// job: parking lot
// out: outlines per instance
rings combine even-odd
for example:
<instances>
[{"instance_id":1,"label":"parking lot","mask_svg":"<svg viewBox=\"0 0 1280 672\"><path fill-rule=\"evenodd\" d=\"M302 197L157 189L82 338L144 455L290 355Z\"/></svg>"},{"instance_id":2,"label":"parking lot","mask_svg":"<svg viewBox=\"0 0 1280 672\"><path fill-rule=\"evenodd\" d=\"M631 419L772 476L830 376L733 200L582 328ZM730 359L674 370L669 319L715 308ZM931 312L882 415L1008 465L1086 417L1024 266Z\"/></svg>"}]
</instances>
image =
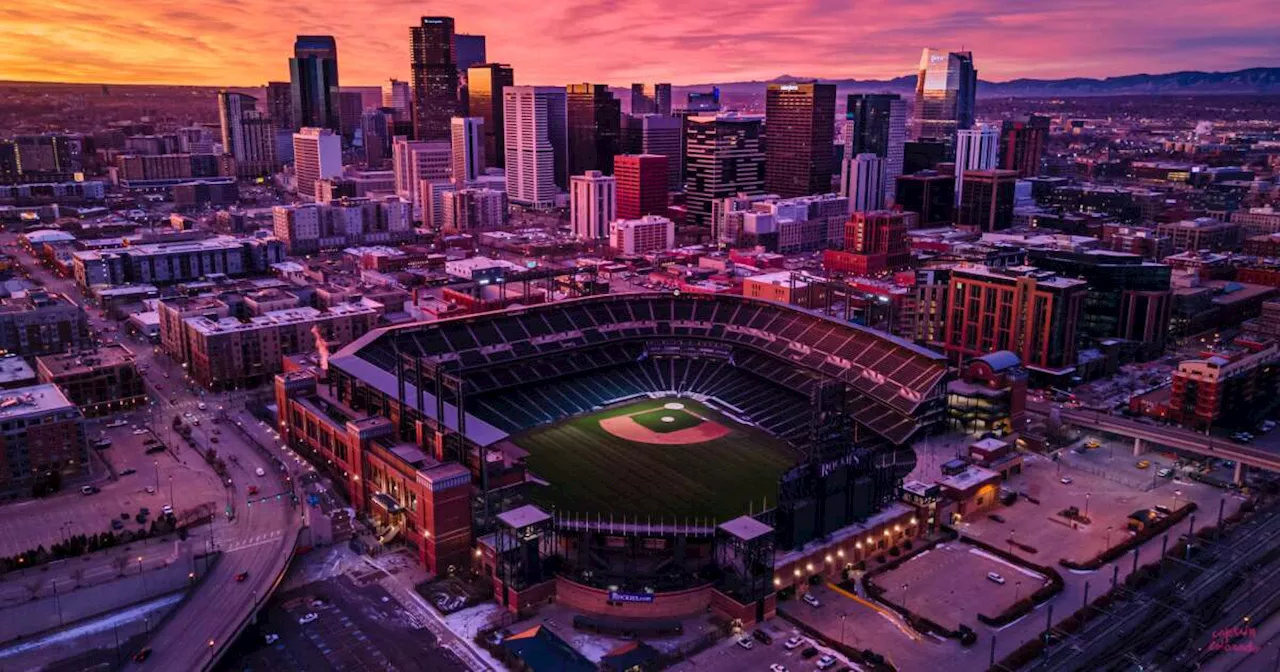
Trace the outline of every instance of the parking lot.
<instances>
[{"instance_id":1,"label":"parking lot","mask_svg":"<svg viewBox=\"0 0 1280 672\"><path fill-rule=\"evenodd\" d=\"M874 582L886 591L885 598L950 629L956 629L961 623L976 629L979 613L994 616L1044 585L1046 577L968 545L958 542L948 542L915 556L895 569L876 575ZM990 572L1004 579L1003 585L988 578Z\"/></svg>"},{"instance_id":2,"label":"parking lot","mask_svg":"<svg viewBox=\"0 0 1280 672\"><path fill-rule=\"evenodd\" d=\"M803 635L784 620L776 619L757 627L768 632L773 639L772 643L766 644L751 636L751 630L717 644L686 661L673 666L667 669L683 672L692 672L696 670L712 670L728 672L736 672L742 670L770 670L772 665L780 665L788 672L816 670L819 659L824 655L831 656L836 662L826 669L833 671L852 668L851 663L838 653ZM750 649L744 648L738 641L746 636L753 642ZM799 639L800 643L792 648L787 649L787 640L792 637Z\"/></svg>"},{"instance_id":3,"label":"parking lot","mask_svg":"<svg viewBox=\"0 0 1280 672\"><path fill-rule=\"evenodd\" d=\"M112 442L108 448L89 448L112 467L115 478L105 477L91 483L99 491L90 495L81 494L79 486L66 488L59 494L46 498L17 502L0 507L0 555L13 555L42 545L47 548L70 536L80 534L91 535L113 529L113 521L117 521L118 530L136 530L150 523L165 504L172 502L177 513L213 501L220 507L227 496L215 476L184 462L201 459L193 451L184 449L175 455L165 452L146 453L145 439L152 438L150 433L134 434L134 426L141 422L142 413L125 416L129 421L125 426L107 428L108 419L91 420L85 427L90 443L104 437ZM140 525L135 518L141 507L147 507L152 514ZM122 514L128 513L128 520L122 520Z\"/></svg>"},{"instance_id":4,"label":"parking lot","mask_svg":"<svg viewBox=\"0 0 1280 672\"><path fill-rule=\"evenodd\" d=\"M1005 549L1035 564L1053 566L1062 558L1078 561L1090 559L1109 546L1120 543L1129 535L1128 516L1135 511L1160 506L1175 508L1194 500L1199 505L1198 525L1215 524L1220 503L1225 517L1238 510L1241 500L1235 494L1203 483L1156 477L1156 485L1152 490L1133 487L1106 475L1080 469L1036 455L1026 455L1022 474L1011 477L1005 487L1037 499L1039 504L1020 496L1016 504L969 517L957 526L963 533ZM1088 516L1091 523L1074 525L1057 513L1072 506ZM1157 467L1154 459L1152 466L1140 471L1148 479ZM1015 545L1024 544L1037 549L1033 554ZM990 514L997 514L1004 522L991 519ZM1105 452L1104 447L1090 453Z\"/></svg>"}]
</instances>

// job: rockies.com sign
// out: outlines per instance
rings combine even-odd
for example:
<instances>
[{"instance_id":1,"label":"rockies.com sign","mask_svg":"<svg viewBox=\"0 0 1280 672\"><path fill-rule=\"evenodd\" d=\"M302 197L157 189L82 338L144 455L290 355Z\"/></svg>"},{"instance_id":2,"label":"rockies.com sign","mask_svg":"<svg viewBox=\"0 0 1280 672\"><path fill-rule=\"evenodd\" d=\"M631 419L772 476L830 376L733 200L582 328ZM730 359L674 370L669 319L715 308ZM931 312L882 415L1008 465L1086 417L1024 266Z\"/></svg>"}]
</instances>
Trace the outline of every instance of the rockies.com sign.
<instances>
[{"instance_id":1,"label":"rockies.com sign","mask_svg":"<svg viewBox=\"0 0 1280 672\"><path fill-rule=\"evenodd\" d=\"M614 591L609 591L609 600L613 602L630 603L652 603L654 600L654 595L646 593L626 593Z\"/></svg>"}]
</instances>

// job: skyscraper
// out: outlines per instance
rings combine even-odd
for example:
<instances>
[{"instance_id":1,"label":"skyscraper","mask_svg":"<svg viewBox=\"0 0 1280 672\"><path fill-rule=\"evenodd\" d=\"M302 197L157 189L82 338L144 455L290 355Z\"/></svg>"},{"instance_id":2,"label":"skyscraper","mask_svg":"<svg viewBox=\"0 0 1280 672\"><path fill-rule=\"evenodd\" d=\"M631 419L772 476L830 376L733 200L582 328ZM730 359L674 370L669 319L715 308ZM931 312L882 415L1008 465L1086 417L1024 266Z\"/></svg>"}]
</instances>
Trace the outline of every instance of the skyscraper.
<instances>
[{"instance_id":1,"label":"skyscraper","mask_svg":"<svg viewBox=\"0 0 1280 672\"><path fill-rule=\"evenodd\" d=\"M641 153L649 155L661 155L667 158L668 181L667 182L667 191L679 191L683 183L683 154L682 150L683 118L653 114L644 116L642 120L642 138Z\"/></svg>"},{"instance_id":2,"label":"skyscraper","mask_svg":"<svg viewBox=\"0 0 1280 672\"><path fill-rule=\"evenodd\" d=\"M306 127L293 135L294 157L298 196L307 201L319 200L316 194L317 183L322 179L340 177L343 169L342 162L341 137L328 128L316 128Z\"/></svg>"},{"instance_id":3,"label":"skyscraper","mask_svg":"<svg viewBox=\"0 0 1280 672\"><path fill-rule=\"evenodd\" d=\"M501 168L505 166L504 132L505 134L503 89L514 85L513 69L509 65L496 63L488 63L474 66L468 69L468 108L470 116L482 118L483 124L486 165Z\"/></svg>"},{"instance_id":4,"label":"skyscraper","mask_svg":"<svg viewBox=\"0 0 1280 672\"><path fill-rule=\"evenodd\" d=\"M1040 164L1049 135L1049 117L1034 115L1027 115L1015 119L1003 121L1001 132L999 167L1008 170L1017 170L1021 178L1034 177L1040 175Z\"/></svg>"},{"instance_id":5,"label":"skyscraper","mask_svg":"<svg viewBox=\"0 0 1280 672\"><path fill-rule=\"evenodd\" d=\"M299 35L295 40L294 57L290 59L291 91L291 120L293 128L326 128L336 131L340 130L339 83L336 41L332 36L320 35Z\"/></svg>"},{"instance_id":6,"label":"skyscraper","mask_svg":"<svg viewBox=\"0 0 1280 672\"><path fill-rule=\"evenodd\" d=\"M391 143L395 112L392 108L380 107L365 111L361 119L361 141L365 156L365 163L370 168L380 168L389 160L391 153Z\"/></svg>"},{"instance_id":7,"label":"skyscraper","mask_svg":"<svg viewBox=\"0 0 1280 672\"><path fill-rule=\"evenodd\" d=\"M416 139L424 141L448 139L450 134L450 119L457 113L458 77L454 20L450 17L422 17L419 25L411 27L411 66L413 101L414 131Z\"/></svg>"},{"instance_id":8,"label":"skyscraper","mask_svg":"<svg viewBox=\"0 0 1280 672\"><path fill-rule=\"evenodd\" d=\"M449 183L451 179L452 149L448 139L441 141L412 141L404 137L394 137L392 145L392 160L395 176L397 196L412 202L415 208L415 217L423 217L429 208L424 207L424 203L435 203L422 193L422 184L440 182Z\"/></svg>"},{"instance_id":9,"label":"skyscraper","mask_svg":"<svg viewBox=\"0 0 1280 672\"><path fill-rule=\"evenodd\" d=\"M952 142L957 130L972 128L974 120L977 80L977 72L974 66L971 52L945 52L925 47L922 53L917 82L914 115L914 139L930 138L948 143Z\"/></svg>"},{"instance_id":10,"label":"skyscraper","mask_svg":"<svg viewBox=\"0 0 1280 672\"><path fill-rule=\"evenodd\" d=\"M766 96L766 129L768 138L765 189L784 198L830 192L833 161L834 116L836 89L834 85L809 82L786 84L769 84Z\"/></svg>"},{"instance_id":11,"label":"skyscraper","mask_svg":"<svg viewBox=\"0 0 1280 672\"><path fill-rule=\"evenodd\" d=\"M884 186L886 166L886 160L869 151L847 158L842 163L840 194L849 198L849 213L863 212L882 209L884 205Z\"/></svg>"},{"instance_id":12,"label":"skyscraper","mask_svg":"<svg viewBox=\"0 0 1280 672\"><path fill-rule=\"evenodd\" d=\"M507 192L512 203L541 208L553 206L557 195L568 184L566 94L562 87L508 86L503 90L504 140Z\"/></svg>"},{"instance_id":13,"label":"skyscraper","mask_svg":"<svg viewBox=\"0 0 1280 672\"><path fill-rule=\"evenodd\" d=\"M885 159L884 182L885 204L893 202L896 179L903 173L904 147L906 135L906 104L898 94L854 94L847 97L845 151L844 156L846 160L859 154L870 153Z\"/></svg>"},{"instance_id":14,"label":"skyscraper","mask_svg":"<svg viewBox=\"0 0 1280 672\"><path fill-rule=\"evenodd\" d=\"M607 176L599 171L592 170L580 175L573 175L571 179L570 200L570 210L572 230L575 235L584 240L597 240L609 237L609 224L617 218L617 184L614 177Z\"/></svg>"},{"instance_id":15,"label":"skyscraper","mask_svg":"<svg viewBox=\"0 0 1280 672\"><path fill-rule=\"evenodd\" d=\"M267 112L273 121L276 129L281 130L293 131L297 129L293 122L292 91L292 83L275 81L266 83L266 100Z\"/></svg>"},{"instance_id":16,"label":"skyscraper","mask_svg":"<svg viewBox=\"0 0 1280 672\"><path fill-rule=\"evenodd\" d=\"M608 89L607 85L582 83L568 85L566 106L569 146L569 173L576 175L591 170L598 170L609 176L613 173L613 157L618 154L621 138L620 118L621 114L621 104Z\"/></svg>"},{"instance_id":17,"label":"skyscraper","mask_svg":"<svg viewBox=\"0 0 1280 672\"><path fill-rule=\"evenodd\" d=\"M671 111L671 83L646 84L634 83L631 86L631 115L651 114L670 115Z\"/></svg>"},{"instance_id":18,"label":"skyscraper","mask_svg":"<svg viewBox=\"0 0 1280 672\"><path fill-rule=\"evenodd\" d=\"M720 91L718 87L713 87L710 92L688 92L686 99L686 108L688 111L701 113L710 112L717 112L721 109L720 102Z\"/></svg>"},{"instance_id":19,"label":"skyscraper","mask_svg":"<svg viewBox=\"0 0 1280 672\"><path fill-rule=\"evenodd\" d=\"M363 96L359 91L339 91L340 130L346 142L351 143L360 124L361 117L364 111Z\"/></svg>"},{"instance_id":20,"label":"skyscraper","mask_svg":"<svg viewBox=\"0 0 1280 672\"><path fill-rule=\"evenodd\" d=\"M463 74L472 67L487 62L486 53L486 37L482 35L475 35L458 33L456 37L456 62L459 73Z\"/></svg>"},{"instance_id":21,"label":"skyscraper","mask_svg":"<svg viewBox=\"0 0 1280 672\"><path fill-rule=\"evenodd\" d=\"M392 78L382 84L382 107L392 109L397 121L407 121L411 119L411 105L412 95L411 88L409 83Z\"/></svg>"},{"instance_id":22,"label":"skyscraper","mask_svg":"<svg viewBox=\"0 0 1280 672\"><path fill-rule=\"evenodd\" d=\"M686 195L686 220L688 224L704 227L709 231L712 224L712 209L715 201L739 194L754 195L764 193L765 165L765 152L761 145L763 120L757 116L724 115L714 116L687 116L686 123L685 187Z\"/></svg>"},{"instance_id":23,"label":"skyscraper","mask_svg":"<svg viewBox=\"0 0 1280 672\"><path fill-rule=\"evenodd\" d=\"M962 200L965 175L967 171L987 171L996 168L999 140L999 133L994 126L983 124L976 128L957 130L955 150L955 201L958 205Z\"/></svg>"},{"instance_id":24,"label":"skyscraper","mask_svg":"<svg viewBox=\"0 0 1280 672\"><path fill-rule=\"evenodd\" d=\"M224 152L236 158L237 175L244 177L256 177L270 174L275 166L274 136L275 130L273 120L256 109L257 98L223 90L218 93L218 106L221 125L221 140Z\"/></svg>"},{"instance_id":25,"label":"skyscraper","mask_svg":"<svg viewBox=\"0 0 1280 672\"><path fill-rule=\"evenodd\" d=\"M645 215L653 214L658 215L665 214L668 204L668 183L667 156L640 154L638 155L621 155L615 158L615 175L617 186L617 217L623 219L637 219Z\"/></svg>"},{"instance_id":26,"label":"skyscraper","mask_svg":"<svg viewBox=\"0 0 1280 672\"><path fill-rule=\"evenodd\" d=\"M475 180L484 172L485 164L483 119L476 117L454 117L451 121L451 142L452 152L451 175L456 184L464 185Z\"/></svg>"}]
</instances>

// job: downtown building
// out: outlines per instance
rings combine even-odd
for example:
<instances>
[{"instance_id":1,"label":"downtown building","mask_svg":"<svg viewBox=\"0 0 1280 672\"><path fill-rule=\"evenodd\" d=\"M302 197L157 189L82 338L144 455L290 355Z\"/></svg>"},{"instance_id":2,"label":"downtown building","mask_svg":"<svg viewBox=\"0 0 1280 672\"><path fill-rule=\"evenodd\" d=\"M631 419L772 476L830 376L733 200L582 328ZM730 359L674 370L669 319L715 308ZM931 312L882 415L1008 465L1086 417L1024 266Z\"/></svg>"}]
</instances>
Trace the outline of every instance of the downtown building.
<instances>
[{"instance_id":1,"label":"downtown building","mask_svg":"<svg viewBox=\"0 0 1280 672\"><path fill-rule=\"evenodd\" d=\"M1000 350L1008 350L1018 355L1033 377L1040 376L1047 382L1065 382L1075 370L1079 322L1088 291L1086 281L1061 276L1030 266L996 268L973 264L961 264L950 269L945 320L944 350L950 359L956 364Z\"/></svg>"},{"instance_id":2,"label":"downtown building","mask_svg":"<svg viewBox=\"0 0 1280 672\"><path fill-rule=\"evenodd\" d=\"M454 117L451 121L451 177L458 185L465 185L478 179L485 171L485 156L483 119L478 117Z\"/></svg>"},{"instance_id":3,"label":"downtown building","mask_svg":"<svg viewBox=\"0 0 1280 672\"><path fill-rule=\"evenodd\" d=\"M956 134L955 155L955 202L958 206L962 201L965 175L971 171L988 171L996 169L997 163L1000 137L996 128L982 123L975 128L958 130Z\"/></svg>"},{"instance_id":4,"label":"downtown building","mask_svg":"<svg viewBox=\"0 0 1280 672\"><path fill-rule=\"evenodd\" d=\"M341 177L343 172L341 136L327 128L305 127L293 135L294 163L298 197L305 201L315 201L319 199L318 188L321 180Z\"/></svg>"},{"instance_id":5,"label":"downtown building","mask_svg":"<svg viewBox=\"0 0 1280 672\"><path fill-rule=\"evenodd\" d=\"M419 25L411 27L410 32L412 92L413 96L414 138L420 141L448 140L450 136L450 120L458 113L458 73L454 19L450 17L422 17Z\"/></svg>"},{"instance_id":6,"label":"downtown building","mask_svg":"<svg viewBox=\"0 0 1280 672\"><path fill-rule=\"evenodd\" d=\"M257 98L224 90L218 93L218 106L221 125L221 140L224 153L229 154L235 159L237 175L243 178L252 178L270 175L276 169L275 146L275 122L256 108Z\"/></svg>"},{"instance_id":7,"label":"downtown building","mask_svg":"<svg viewBox=\"0 0 1280 672\"><path fill-rule=\"evenodd\" d=\"M675 226L672 220L662 216L648 215L638 219L626 220L615 220L611 223L610 240L611 247L620 254L632 256L673 249L675 242Z\"/></svg>"},{"instance_id":8,"label":"downtown building","mask_svg":"<svg viewBox=\"0 0 1280 672\"><path fill-rule=\"evenodd\" d=\"M954 141L956 131L972 128L974 122L977 82L977 75L971 52L947 52L926 48L922 51L915 96L913 136L916 141L929 139L950 145Z\"/></svg>"},{"instance_id":9,"label":"downtown building","mask_svg":"<svg viewBox=\"0 0 1280 672\"><path fill-rule=\"evenodd\" d=\"M310 127L328 129L338 133L341 128L341 118L339 96L338 62L336 41L332 36L316 35L298 35L294 47L294 56L289 60L291 109L290 118L293 130Z\"/></svg>"},{"instance_id":10,"label":"downtown building","mask_svg":"<svg viewBox=\"0 0 1280 672\"><path fill-rule=\"evenodd\" d=\"M903 173L906 132L906 104L898 94L852 94L847 97L844 160L848 160L861 154L870 153L884 160L883 204L891 204L895 198L896 180Z\"/></svg>"},{"instance_id":11,"label":"downtown building","mask_svg":"<svg viewBox=\"0 0 1280 672\"><path fill-rule=\"evenodd\" d=\"M569 85L566 90L566 118L567 122L569 174L578 175L594 170L612 176L614 157L621 152L621 102L613 96L607 85L583 83Z\"/></svg>"},{"instance_id":12,"label":"downtown building","mask_svg":"<svg viewBox=\"0 0 1280 672\"><path fill-rule=\"evenodd\" d=\"M142 155L123 154L116 157L115 165L109 170L115 183L124 189L146 189L169 188L188 183L200 182L234 184L237 170L234 158L229 155L199 154L183 154Z\"/></svg>"},{"instance_id":13,"label":"downtown building","mask_svg":"<svg viewBox=\"0 0 1280 672\"><path fill-rule=\"evenodd\" d=\"M631 90L630 115L656 114L662 116L670 116L672 109L672 85L668 83L645 84L641 83L632 83Z\"/></svg>"},{"instance_id":14,"label":"downtown building","mask_svg":"<svg viewBox=\"0 0 1280 672\"><path fill-rule=\"evenodd\" d=\"M886 176L886 161L872 152L856 154L842 161L842 167L840 179L840 194L848 198L850 213L880 210L885 206L884 183Z\"/></svg>"},{"instance_id":15,"label":"downtown building","mask_svg":"<svg viewBox=\"0 0 1280 672\"><path fill-rule=\"evenodd\" d=\"M1012 228L1017 176L1017 171L996 170L967 170L964 175L965 192L959 201L955 213L955 225L969 230L986 233Z\"/></svg>"},{"instance_id":16,"label":"downtown building","mask_svg":"<svg viewBox=\"0 0 1280 672\"><path fill-rule=\"evenodd\" d=\"M414 239L412 206L409 201L393 196L387 196L379 199L361 198L344 198L325 204L311 204L273 207L273 231L277 239L284 242L288 255L298 256L353 246L385 244L404 244Z\"/></svg>"},{"instance_id":17,"label":"downtown building","mask_svg":"<svg viewBox=\"0 0 1280 672\"><path fill-rule=\"evenodd\" d=\"M94 338L90 331L88 320L83 308L62 295L49 293L43 290L34 289L28 291L25 296L11 296L0 300L0 349L10 354L28 357L89 349Z\"/></svg>"},{"instance_id":18,"label":"downtown building","mask_svg":"<svg viewBox=\"0 0 1280 672\"><path fill-rule=\"evenodd\" d=\"M953 176L941 174L934 171L922 171L917 173L902 176L897 179L895 204L905 211L918 213L920 228L951 225L954 221L954 195L955 181Z\"/></svg>"},{"instance_id":19,"label":"downtown building","mask_svg":"<svg viewBox=\"0 0 1280 672\"><path fill-rule=\"evenodd\" d=\"M228 236L217 236L204 239L175 242L132 244L124 247L79 251L72 253L73 272L77 283L84 291L99 286L113 286L131 284L163 285L197 281L217 275L236 277L269 274L272 264L283 262L286 256L285 243L273 237L236 238Z\"/></svg>"},{"instance_id":20,"label":"downtown building","mask_svg":"<svg viewBox=\"0 0 1280 672\"><path fill-rule=\"evenodd\" d=\"M508 202L506 191L484 188L464 188L441 193L441 228L446 233L472 234L499 229L507 224Z\"/></svg>"},{"instance_id":21,"label":"downtown building","mask_svg":"<svg viewBox=\"0 0 1280 672\"><path fill-rule=\"evenodd\" d=\"M382 84L381 91L381 102L383 107L391 110L396 121L409 122L412 118L412 89L410 83L392 78Z\"/></svg>"},{"instance_id":22,"label":"downtown building","mask_svg":"<svg viewBox=\"0 0 1280 672\"><path fill-rule=\"evenodd\" d=\"M610 223L619 218L618 205L618 183L616 178L594 170L571 177L570 202L570 221L573 234L581 240L598 240L610 237ZM626 219L638 219L641 215L637 215Z\"/></svg>"},{"instance_id":23,"label":"downtown building","mask_svg":"<svg viewBox=\"0 0 1280 672\"><path fill-rule=\"evenodd\" d=\"M35 357L39 382L57 385L85 416L94 417L117 414L148 403L149 397L142 376L138 371L134 354L122 344L105 343L96 349Z\"/></svg>"},{"instance_id":24,"label":"downtown building","mask_svg":"<svg viewBox=\"0 0 1280 672\"><path fill-rule=\"evenodd\" d=\"M766 94L766 122L767 137L765 191L787 198L826 193L830 191L833 172L834 136L835 85L810 83L769 84Z\"/></svg>"},{"instance_id":25,"label":"downtown building","mask_svg":"<svg viewBox=\"0 0 1280 672\"><path fill-rule=\"evenodd\" d=\"M624 219L636 219L646 215L661 215L666 213L668 205L668 157L660 155L640 154L617 156L614 163L614 177L617 183L617 212L616 217Z\"/></svg>"},{"instance_id":26,"label":"downtown building","mask_svg":"<svg viewBox=\"0 0 1280 672\"><path fill-rule=\"evenodd\" d=\"M739 194L754 195L764 194L765 170L765 155L763 139L763 119L757 116L726 115L686 117L685 161L686 224L711 231L713 221L713 204Z\"/></svg>"},{"instance_id":27,"label":"downtown building","mask_svg":"<svg viewBox=\"0 0 1280 672\"><path fill-rule=\"evenodd\" d=\"M392 165L395 178L395 189L397 196L410 202L414 208L414 219L421 219L427 216L429 199L423 192L423 184L452 183L452 174L453 150L450 142L440 141L413 141L399 136L392 142Z\"/></svg>"},{"instance_id":28,"label":"downtown building","mask_svg":"<svg viewBox=\"0 0 1280 672\"><path fill-rule=\"evenodd\" d=\"M484 136L485 165L501 168L505 167L506 156L505 151L504 90L508 87L514 86L514 73L510 65L497 63L472 65L467 71L468 84L467 89L468 115L482 119Z\"/></svg>"},{"instance_id":29,"label":"downtown building","mask_svg":"<svg viewBox=\"0 0 1280 672\"><path fill-rule=\"evenodd\" d=\"M1050 118L1031 114L1002 122L1000 133L999 168L1018 172L1020 178L1030 178L1039 176L1041 163L1049 137L1050 127Z\"/></svg>"},{"instance_id":30,"label":"downtown building","mask_svg":"<svg viewBox=\"0 0 1280 672\"><path fill-rule=\"evenodd\" d=\"M828 249L823 252L823 269L831 272L859 276L869 276L907 269L911 264L911 250L906 234L908 228L906 215L900 211L877 210L868 212L854 212L845 225L842 250Z\"/></svg>"},{"instance_id":31,"label":"downtown building","mask_svg":"<svg viewBox=\"0 0 1280 672\"><path fill-rule=\"evenodd\" d=\"M504 140L507 193L511 203L540 209L554 207L557 197L568 185L568 145L565 89L558 87L511 86L504 89Z\"/></svg>"},{"instance_id":32,"label":"downtown building","mask_svg":"<svg viewBox=\"0 0 1280 672\"><path fill-rule=\"evenodd\" d=\"M843 245L845 224L848 219L848 198L834 194L825 194L784 199L775 196L759 197L740 195L724 199L716 206L716 217L713 229L713 242L738 247L760 246L768 251L783 254L811 252L829 248L839 248Z\"/></svg>"}]
</instances>

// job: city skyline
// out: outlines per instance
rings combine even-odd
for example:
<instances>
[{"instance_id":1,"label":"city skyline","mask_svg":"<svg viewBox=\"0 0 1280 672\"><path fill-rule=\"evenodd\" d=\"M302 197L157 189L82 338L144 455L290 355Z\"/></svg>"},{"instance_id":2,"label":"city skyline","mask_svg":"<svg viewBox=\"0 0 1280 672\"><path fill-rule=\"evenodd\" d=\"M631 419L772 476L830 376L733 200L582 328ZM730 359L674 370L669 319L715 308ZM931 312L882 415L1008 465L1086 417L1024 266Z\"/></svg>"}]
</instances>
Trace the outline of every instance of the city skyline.
<instances>
[{"instance_id":1,"label":"city skyline","mask_svg":"<svg viewBox=\"0 0 1280 672\"><path fill-rule=\"evenodd\" d=\"M20 0L0 29L0 38L23 47L0 55L0 80L246 86L283 79L296 34L333 34L342 55L342 81L362 86L409 77L409 28L425 14L453 16L459 32L487 36L489 59L513 64L523 85L589 81L621 86L633 81L670 81L681 85L771 78L786 74L805 77L887 79L912 73L922 46L975 51L983 79L1095 77L1188 70L1225 71L1280 63L1280 44L1260 17L1268 6L1259 0L1234 3L1229 11L1184 0L1160 4L1160 12L1147 11L1143 2L1120 10L1088 0L1009 8L987 0L901 5L875 0L854 5L817 0L801 5L750 0L730 6L700 6L695 12L670 0L590 0L550 3L518 0L499 14L478 0L423 5L405 2L344 9L342 17L316 15L306 3L290 1L267 4L262 0L215 0L192 6L146 0L103 13L85 0L68 0L38 5L31 0ZM753 45L773 39L769 59L761 59ZM1094 13L1104 11L1108 21L1093 21ZM124 38L132 48L118 48Z\"/></svg>"}]
</instances>

